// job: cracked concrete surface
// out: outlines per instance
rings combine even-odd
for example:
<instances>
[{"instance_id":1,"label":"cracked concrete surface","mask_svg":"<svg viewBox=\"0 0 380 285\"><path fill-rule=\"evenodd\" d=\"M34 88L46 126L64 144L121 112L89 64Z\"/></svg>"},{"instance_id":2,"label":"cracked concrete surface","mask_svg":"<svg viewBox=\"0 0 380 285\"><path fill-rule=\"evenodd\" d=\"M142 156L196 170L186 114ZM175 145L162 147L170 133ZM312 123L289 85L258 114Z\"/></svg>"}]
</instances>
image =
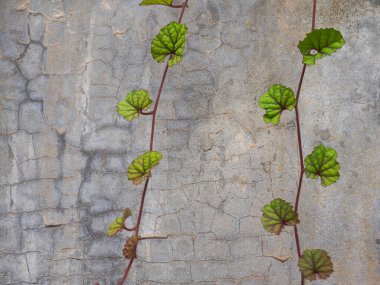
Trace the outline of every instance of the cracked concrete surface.
<instances>
[{"instance_id":1,"label":"cracked concrete surface","mask_svg":"<svg viewBox=\"0 0 380 285\"><path fill-rule=\"evenodd\" d=\"M129 123L117 115L115 106L131 89L144 88L156 93L164 66L151 59L149 44L160 28L178 17L178 9L139 7L138 0L0 0L0 92L1 96L0 191L0 284L116 284L126 264L121 252L123 237L109 238L105 236L107 225L126 207L130 207L136 217L141 191L126 180L125 171L132 159L147 149L151 119L144 117ZM267 234L260 224L260 209L275 196L294 202L297 181L298 161L294 112L286 112L279 127L265 126L257 102L259 97L271 84L281 83L295 89L301 69L301 57L295 45L310 29L311 1L291 0L191 0L184 19L189 25L188 44L183 62L170 70L159 108L155 147L165 155L150 184L142 230L145 235L169 235L169 239L141 241L138 251L139 257L126 284L210 284L298 285L299 281L292 229L288 229L279 237ZM347 43L339 52L307 70L300 105L305 154L321 142L337 150L342 168L340 181L329 188L322 188L317 181L306 179L301 199L299 229L303 248L323 248L329 251L334 263L335 272L329 280L315 284L377 285L380 281L380 144L380 46L380 0L319 0L317 27L333 27L342 31Z\"/></svg>"}]
</instances>

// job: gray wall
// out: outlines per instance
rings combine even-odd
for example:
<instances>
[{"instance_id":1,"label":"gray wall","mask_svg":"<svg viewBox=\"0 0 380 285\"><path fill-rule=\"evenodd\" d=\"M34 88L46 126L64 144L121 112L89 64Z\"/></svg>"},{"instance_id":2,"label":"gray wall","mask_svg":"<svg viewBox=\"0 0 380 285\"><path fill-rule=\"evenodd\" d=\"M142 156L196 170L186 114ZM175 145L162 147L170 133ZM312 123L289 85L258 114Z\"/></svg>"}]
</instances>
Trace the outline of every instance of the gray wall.
<instances>
[{"instance_id":1,"label":"gray wall","mask_svg":"<svg viewBox=\"0 0 380 285\"><path fill-rule=\"evenodd\" d=\"M150 41L164 24L176 19L180 10L161 7L150 8L138 7L138 0L0 0L1 183L0 198L0 284L93 284L98 280L102 284L116 284L126 264L121 252L123 237L109 238L105 236L107 225L126 207L130 207L136 217L141 191L126 180L125 170L132 159L148 148L150 118L145 117L128 123L117 115L115 105L132 89L145 88L156 94L164 65L155 63L150 54ZM170 70L159 108L155 148L165 155L150 184L142 230L144 235L169 235L169 239L140 242L139 257L132 270L128 284L254 284L282 285L299 284L293 231L290 227L278 237L265 232L260 223L261 207L276 196L294 202L298 171L298 158L294 111L284 114L279 127L265 126L257 102L259 97L271 84L280 83L296 88L302 65L297 43L310 29L312 0L190 0L184 20L189 26L187 50L183 62ZM325 58L307 70L300 105L305 155L321 142L338 150L342 170L340 182L323 189L317 180L305 180L300 209L302 248L323 248L329 251L336 270L329 281L314 284L377 285L380 279L380 174L380 68L380 0L320 0L318 4L317 27L335 27L343 33L347 43L334 57ZM277 259L289 258L285 263Z\"/></svg>"}]
</instances>

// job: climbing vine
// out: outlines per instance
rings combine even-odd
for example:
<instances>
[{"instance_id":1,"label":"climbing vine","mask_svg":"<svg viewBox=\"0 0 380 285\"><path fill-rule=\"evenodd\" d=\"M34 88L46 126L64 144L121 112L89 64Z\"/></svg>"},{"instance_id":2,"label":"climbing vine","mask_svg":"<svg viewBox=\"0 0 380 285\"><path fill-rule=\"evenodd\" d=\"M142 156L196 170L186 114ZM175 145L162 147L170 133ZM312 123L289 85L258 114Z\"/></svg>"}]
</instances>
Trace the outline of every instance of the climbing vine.
<instances>
[{"instance_id":1,"label":"climbing vine","mask_svg":"<svg viewBox=\"0 0 380 285\"><path fill-rule=\"evenodd\" d=\"M339 172L340 166L336 159L337 155L335 150L322 144L318 146L304 159L303 155L300 120L299 102L302 85L307 66L313 65L320 59L335 52L343 46L345 42L340 32L332 28L322 29L315 29L317 0L313 0L312 29L303 40L299 42L298 47L303 57L303 65L296 93L290 88L280 84L273 85L260 97L259 106L266 111L263 117L265 123L279 125L282 112L295 110L300 166L300 173L294 209L291 204L279 198L275 199L263 207L261 220L265 231L279 235L285 226L293 226L298 257L298 266L301 273L301 285L307 280L326 279L333 273L333 265L330 257L324 249L305 249L302 253L297 225L300 223L298 211L303 180L303 176L313 179L321 178L321 186L326 187L336 182L339 178ZM172 8L181 9L178 21L170 23L161 29L157 36L151 41L151 55L159 63L167 61L154 103L147 90L134 90L128 93L125 99L118 104L117 111L129 123L141 115L152 116L149 150L134 159L129 166L127 172L128 179L135 185L144 184L136 224L130 228L125 225L126 220L132 216L131 210L126 208L121 217L117 217L109 226L108 235L113 236L123 231L132 232L131 236L127 238L122 251L125 258L129 260L123 276L118 284L123 285L126 279L134 261L137 257L137 247L140 241L149 238L140 235L140 231L145 200L149 182L153 170L159 163L162 158L162 154L153 150L156 118L160 98L169 68L181 62L186 43L186 37L187 27L182 22L185 10L188 6L188 0L184 0L182 4L173 4L173 0L143 0L139 6L156 5L162 5Z\"/></svg>"},{"instance_id":2,"label":"climbing vine","mask_svg":"<svg viewBox=\"0 0 380 285\"><path fill-rule=\"evenodd\" d=\"M131 210L126 208L122 216L117 218L109 225L108 232L108 236L113 236L123 231L131 232L132 236L128 237L122 250L124 257L129 260L123 276L118 284L123 285L126 279L134 261L137 257L137 247L140 241L152 237L145 237L140 235L140 231L145 200L149 182L153 170L159 163L162 158L162 154L153 150L156 119L160 97L162 92L169 68L181 62L186 42L186 37L187 27L182 22L185 10L188 6L188 0L184 0L182 4L173 4L173 0L145 0L140 3L140 6L155 5L163 5L168 7L181 9L179 18L177 22L172 22L161 29L159 33L151 42L151 55L159 63L167 61L162 77L152 110L150 110L153 103L148 90L134 90L128 93L125 99L118 104L117 111L123 118L129 122L143 115L152 117L149 150L144 153L133 160L127 170L127 177L133 184L138 185L144 183L144 187L142 192L139 210L137 214L137 221L134 227L130 228L125 225L126 220L133 215Z\"/></svg>"},{"instance_id":3,"label":"climbing vine","mask_svg":"<svg viewBox=\"0 0 380 285\"><path fill-rule=\"evenodd\" d=\"M327 279L333 272L333 264L330 257L326 251L322 249L305 249L302 253L297 225L300 223L298 210L303 179L304 175L309 178L314 179L320 178L322 186L326 187L336 182L339 178L339 173L340 165L337 160L337 152L333 149L322 144L318 146L304 159L303 156L299 106L299 101L303 80L307 66L313 65L320 59L335 52L343 46L345 42L340 32L332 28L320 29L315 29L317 0L313 0L312 29L303 40L299 42L298 47L303 57L303 66L297 90L296 95L291 88L278 84L271 86L268 91L261 96L259 102L259 106L266 111L263 117L265 123L276 125L280 124L280 117L283 111L295 109L300 168L299 180L294 210L291 204L279 198L275 199L263 207L261 220L265 231L279 235L285 226L293 226L298 257L298 266L301 273L301 284L304 285L305 279L311 281L319 279Z\"/></svg>"}]
</instances>

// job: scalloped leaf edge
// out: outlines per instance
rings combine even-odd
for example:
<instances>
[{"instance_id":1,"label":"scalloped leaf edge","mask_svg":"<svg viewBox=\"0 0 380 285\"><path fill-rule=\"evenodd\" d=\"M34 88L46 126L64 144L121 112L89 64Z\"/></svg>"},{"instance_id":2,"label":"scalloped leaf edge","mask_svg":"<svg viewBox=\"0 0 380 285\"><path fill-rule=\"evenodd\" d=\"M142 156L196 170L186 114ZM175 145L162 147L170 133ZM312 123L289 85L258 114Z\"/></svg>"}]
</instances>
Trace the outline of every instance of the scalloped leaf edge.
<instances>
[{"instance_id":1,"label":"scalloped leaf edge","mask_svg":"<svg viewBox=\"0 0 380 285\"><path fill-rule=\"evenodd\" d=\"M305 249L298 262L298 266L300 271L303 275L306 280L313 281L319 279L326 279L334 272L333 268L333 264L330 257L326 251L321 249Z\"/></svg>"},{"instance_id":2,"label":"scalloped leaf edge","mask_svg":"<svg viewBox=\"0 0 380 285\"><path fill-rule=\"evenodd\" d=\"M142 110L148 110L153 102L148 91L143 89L138 89L140 90L135 90L128 93L125 100L119 102L117 106L117 111L123 118L129 122L138 117Z\"/></svg>"},{"instance_id":3,"label":"scalloped leaf edge","mask_svg":"<svg viewBox=\"0 0 380 285\"><path fill-rule=\"evenodd\" d=\"M324 29L315 29L310 32L306 34L306 36L303 40L299 42L297 46L300 50L300 51L303 56L303 63L309 65L314 65L316 60L320 59L326 56L334 53L342 47L346 43L340 31L332 28L326 28ZM316 42L312 40L313 36L317 34L322 34L324 33L331 33L327 37L328 40L332 32L337 38L337 40L328 44L328 43L320 47L316 47ZM320 44L320 35L317 43ZM310 53L314 50L315 54Z\"/></svg>"},{"instance_id":4,"label":"scalloped leaf edge","mask_svg":"<svg viewBox=\"0 0 380 285\"><path fill-rule=\"evenodd\" d=\"M298 214L299 213L295 212L293 207L291 204L280 198L276 198L269 203L265 205L262 209L263 215L262 213L261 221L264 228L267 232L273 233L279 235L285 226L294 226L299 223ZM285 207L286 213L281 212ZM278 211L278 207L280 207L280 214ZM283 214L285 215L282 217Z\"/></svg>"},{"instance_id":5,"label":"scalloped leaf edge","mask_svg":"<svg viewBox=\"0 0 380 285\"><path fill-rule=\"evenodd\" d=\"M124 224L127 218L133 215L132 214L131 209L127 208L123 211L123 215L122 217L118 217L109 225L107 233L110 237L114 236L118 233L124 228Z\"/></svg>"},{"instance_id":6,"label":"scalloped leaf edge","mask_svg":"<svg viewBox=\"0 0 380 285\"><path fill-rule=\"evenodd\" d=\"M142 183L146 178L151 176L151 172L153 168L157 166L162 158L162 154L156 151L148 151L133 160L131 164L130 164L127 172L128 180L130 180L136 185L138 185ZM147 163L147 165L143 164Z\"/></svg>"},{"instance_id":7,"label":"scalloped leaf edge","mask_svg":"<svg viewBox=\"0 0 380 285\"><path fill-rule=\"evenodd\" d=\"M264 122L268 124L278 125L280 122L280 118L283 111L288 110L290 111L294 109L297 103L294 92L291 88L280 84L274 84L269 88L267 92L263 93L260 97L259 102L259 107L267 112L263 116ZM278 93L279 91L281 97L279 102L275 97ZM283 96L287 97L284 102L282 102Z\"/></svg>"},{"instance_id":8,"label":"scalloped leaf edge","mask_svg":"<svg viewBox=\"0 0 380 285\"><path fill-rule=\"evenodd\" d=\"M167 56L169 55L168 65L171 67L178 63L182 61L183 56L183 52L186 46L186 39L187 27L185 24L179 23L173 21L164 27L160 29L159 33L154 37L151 43L151 53L154 59L158 62L164 62ZM174 28L176 32L176 38L175 42L171 38L169 33L171 28ZM170 44L174 44L173 48L168 48L163 39L166 37L170 38Z\"/></svg>"},{"instance_id":9,"label":"scalloped leaf edge","mask_svg":"<svg viewBox=\"0 0 380 285\"><path fill-rule=\"evenodd\" d=\"M325 147L322 143L319 146L315 147L311 153L304 159L306 177L313 179L317 179L319 176L321 180L321 185L325 187L329 186L335 183L339 180L340 176L339 169L340 171L340 163L336 160L338 155L335 149L329 147ZM329 161L332 161L332 165L328 169L324 169L322 173L320 169L321 165L317 165L318 167L317 171L311 171L311 167L316 169L315 165L311 163L311 161L319 150L321 148L324 152L323 156L323 160L326 158L325 154L331 151L332 155ZM333 169L337 172L332 175L323 175L324 171L329 169ZM328 163L323 163L322 166L327 164Z\"/></svg>"}]
</instances>

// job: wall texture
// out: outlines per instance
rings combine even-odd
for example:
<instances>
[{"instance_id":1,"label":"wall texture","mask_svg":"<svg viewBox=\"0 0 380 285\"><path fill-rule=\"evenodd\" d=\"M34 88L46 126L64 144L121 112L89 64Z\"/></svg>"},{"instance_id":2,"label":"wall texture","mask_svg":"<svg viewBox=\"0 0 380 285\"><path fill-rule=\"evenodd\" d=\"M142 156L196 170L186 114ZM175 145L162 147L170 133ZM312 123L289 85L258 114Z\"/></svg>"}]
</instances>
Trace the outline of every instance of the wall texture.
<instances>
[{"instance_id":1,"label":"wall texture","mask_svg":"<svg viewBox=\"0 0 380 285\"><path fill-rule=\"evenodd\" d=\"M117 115L115 106L131 89L144 88L156 93L164 65L155 63L150 54L150 41L164 24L177 19L179 10L161 7L139 8L137 0L0 0L0 88L1 100L0 183L0 284L95 284L116 284L126 264L121 252L123 237L109 238L105 236L107 225L126 207L130 207L136 217L141 191L126 180L125 170L132 159L147 149L151 119L143 117L129 124ZM279 127L265 125L257 102L259 97L271 84L280 83L296 88L301 69L301 57L296 46L311 26L311 0L191 0L184 21L189 25L188 44L183 62L169 71L158 115L156 149L165 155L151 180L143 223L143 235L169 235L169 239L140 242L138 257L127 284L210 284L299 285L292 228L279 237L267 234L260 224L261 207L275 197L281 197L294 202L298 169L298 160L294 112L286 112ZM347 43L334 57L325 58L307 70L300 105L305 154L322 142L337 149L342 168L340 181L329 188L322 188L317 180L305 180L300 209L301 225L299 229L303 248L324 248L330 252L336 271L328 281L314 284L380 285L380 43L380 0L319 0L317 27L334 27L342 31Z\"/></svg>"}]
</instances>

